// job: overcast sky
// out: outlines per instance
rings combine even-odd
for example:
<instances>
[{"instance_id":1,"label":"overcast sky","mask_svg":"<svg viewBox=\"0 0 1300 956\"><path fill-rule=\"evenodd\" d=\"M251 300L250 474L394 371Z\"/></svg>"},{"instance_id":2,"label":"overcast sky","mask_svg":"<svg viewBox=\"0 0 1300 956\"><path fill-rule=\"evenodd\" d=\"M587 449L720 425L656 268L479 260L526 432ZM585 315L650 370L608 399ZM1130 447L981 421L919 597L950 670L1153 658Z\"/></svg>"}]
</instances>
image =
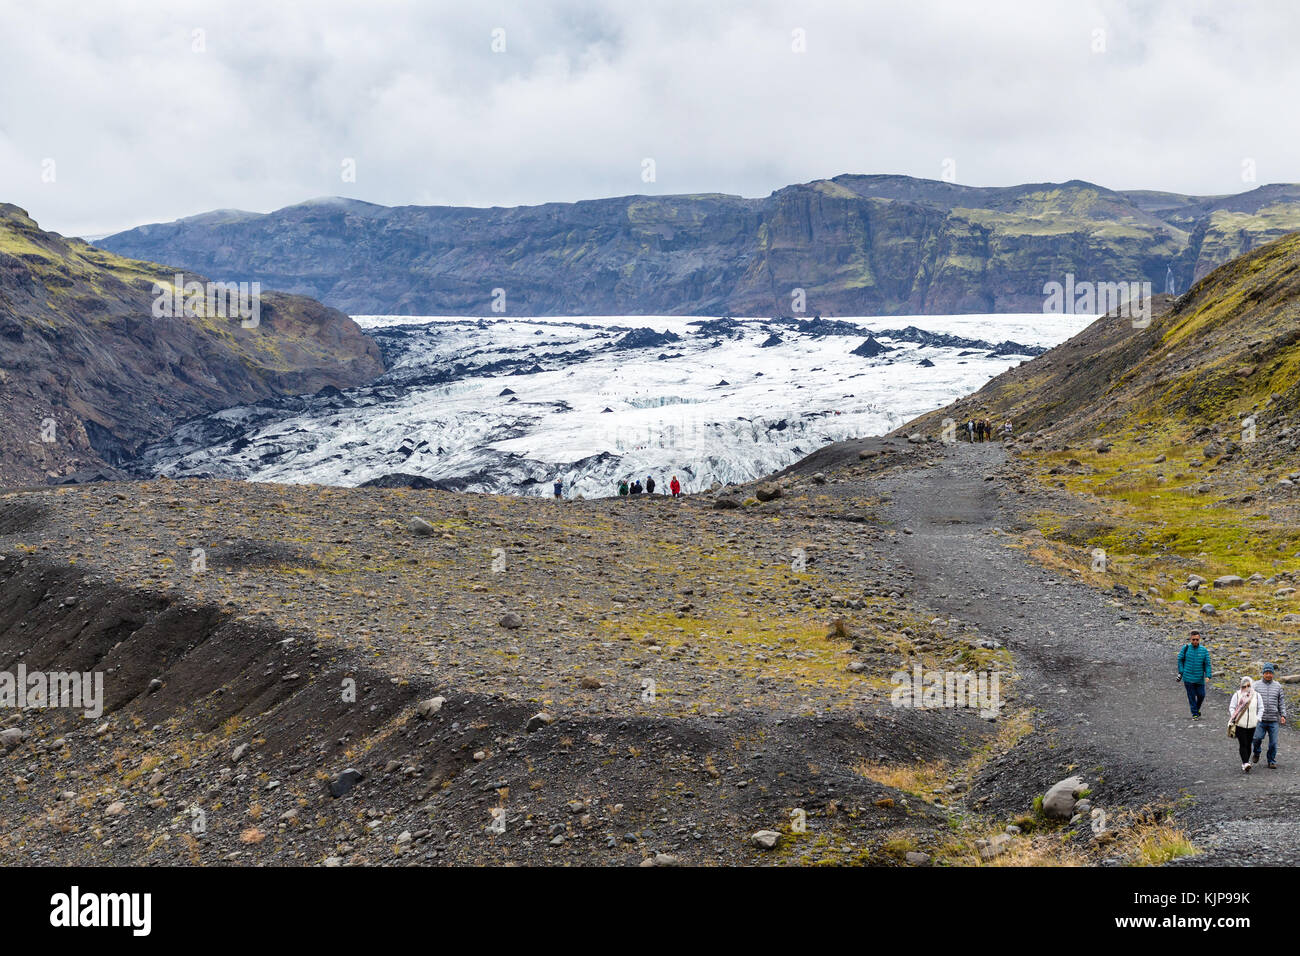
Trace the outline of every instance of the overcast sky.
<instances>
[{"instance_id":1,"label":"overcast sky","mask_svg":"<svg viewBox=\"0 0 1300 956\"><path fill-rule=\"evenodd\" d=\"M1263 183L1300 181L1300 131L1294 98L1300 89L1300 5L1281 0L1105 2L1101 0L810 2L703 0L552 0L420 2L242 0L142 2L0 0L0 200L24 206L46 229L88 236L225 207L267 211L317 196L343 195L386 204L514 205L642 193L722 192L761 197L784 185L847 173L895 173L981 185L1085 179L1109 186L1205 193L1239 192Z\"/></svg>"}]
</instances>

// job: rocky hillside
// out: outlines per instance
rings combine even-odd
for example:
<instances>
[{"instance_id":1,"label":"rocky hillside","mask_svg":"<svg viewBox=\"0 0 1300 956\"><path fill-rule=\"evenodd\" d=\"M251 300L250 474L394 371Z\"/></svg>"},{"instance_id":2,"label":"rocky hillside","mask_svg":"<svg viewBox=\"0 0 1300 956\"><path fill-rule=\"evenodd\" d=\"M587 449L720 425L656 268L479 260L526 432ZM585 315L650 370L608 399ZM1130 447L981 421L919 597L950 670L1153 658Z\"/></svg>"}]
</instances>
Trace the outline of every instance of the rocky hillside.
<instances>
[{"instance_id":1,"label":"rocky hillside","mask_svg":"<svg viewBox=\"0 0 1300 956\"><path fill-rule=\"evenodd\" d=\"M1072 274L1088 282L1150 281L1155 290L1184 290L1214 267L1300 226L1300 186L1265 186L1237 196L1199 197L1156 192L1117 192L1084 182L980 188L903 177L847 175L781 189L762 200L722 195L638 196L521 208L386 207L345 199L316 200L265 214L226 210L122 232L100 243L116 253L193 268L217 278L260 279L264 285L304 294L354 314L491 314L494 289L505 289L504 309L510 315L688 314L795 315L794 289L806 290L806 314L871 315L1041 311L1044 284Z\"/></svg>"},{"instance_id":2,"label":"rocky hillside","mask_svg":"<svg viewBox=\"0 0 1300 956\"><path fill-rule=\"evenodd\" d=\"M990 417L1015 421L1018 431L1047 429L1060 440L1096 439L1108 443L1136 440L1151 446L1218 435L1224 448L1234 437L1237 445L1259 445L1252 452L1262 460L1281 461L1300 444L1300 435L1289 423L1300 397L1300 234L1291 234L1212 272L1181 298L1156 303L1163 306L1147 328L1134 328L1134 320L1112 312L1064 344L992 380L976 394L918 420L906 429L936 430L944 418Z\"/></svg>"},{"instance_id":3,"label":"rocky hillside","mask_svg":"<svg viewBox=\"0 0 1300 956\"><path fill-rule=\"evenodd\" d=\"M941 437L944 420L984 416L1016 423L1016 481L1022 492L1046 485L1069 492L1068 503L1039 513L1037 525L1068 563L1102 553L1100 581L1143 594L1197 619L1229 617L1253 628L1255 636L1219 653L1237 655L1243 673L1265 657L1288 660L1280 645L1295 641L1300 620L1295 584L1300 554L1300 430L1294 421L1300 398L1300 235L1289 235L1215 270L1141 329L1119 315L1107 315L1070 341L1000 376L974 395L904 426L906 433Z\"/></svg>"},{"instance_id":4,"label":"rocky hillside","mask_svg":"<svg viewBox=\"0 0 1300 956\"><path fill-rule=\"evenodd\" d=\"M163 437L180 420L258 398L360 384L384 371L378 349L345 314L298 296L271 292L262 294L257 326L246 328L238 314L154 318L154 282L171 289L176 270L145 262L128 260L85 243L41 230L20 208L0 204L0 456L0 486L40 482L121 463L143 443ZM186 281L207 282L202 276L186 273Z\"/></svg>"}]
</instances>

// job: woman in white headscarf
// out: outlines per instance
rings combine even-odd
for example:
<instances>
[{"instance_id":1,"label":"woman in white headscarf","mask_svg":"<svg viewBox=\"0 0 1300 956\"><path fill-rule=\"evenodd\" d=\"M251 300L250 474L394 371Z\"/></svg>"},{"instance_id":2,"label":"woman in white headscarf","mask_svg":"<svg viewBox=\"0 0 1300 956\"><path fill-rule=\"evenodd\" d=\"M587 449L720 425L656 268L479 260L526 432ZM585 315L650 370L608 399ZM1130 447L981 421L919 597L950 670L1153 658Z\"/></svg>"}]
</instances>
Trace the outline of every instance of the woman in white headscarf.
<instances>
[{"instance_id":1,"label":"woman in white headscarf","mask_svg":"<svg viewBox=\"0 0 1300 956\"><path fill-rule=\"evenodd\" d=\"M1253 688L1253 683L1250 677L1242 677L1239 689L1233 696L1229 705L1230 720L1229 734L1234 735L1238 743L1243 773L1249 773L1251 766L1250 758L1251 744L1260 715L1260 698Z\"/></svg>"}]
</instances>

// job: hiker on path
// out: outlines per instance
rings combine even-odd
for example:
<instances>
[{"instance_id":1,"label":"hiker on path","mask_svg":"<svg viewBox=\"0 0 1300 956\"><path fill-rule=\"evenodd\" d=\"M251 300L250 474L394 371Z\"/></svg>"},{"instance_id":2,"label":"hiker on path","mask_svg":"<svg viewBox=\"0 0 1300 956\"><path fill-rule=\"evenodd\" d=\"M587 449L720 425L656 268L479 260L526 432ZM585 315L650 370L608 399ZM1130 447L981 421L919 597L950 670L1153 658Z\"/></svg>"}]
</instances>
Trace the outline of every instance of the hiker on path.
<instances>
[{"instance_id":1,"label":"hiker on path","mask_svg":"<svg viewBox=\"0 0 1300 956\"><path fill-rule=\"evenodd\" d=\"M1192 631L1189 638L1189 643L1183 646L1178 655L1178 679L1184 683L1192 718L1198 720L1201 716L1200 709L1206 695L1206 685L1212 675L1209 651L1200 645L1200 632Z\"/></svg>"},{"instance_id":2,"label":"hiker on path","mask_svg":"<svg viewBox=\"0 0 1300 956\"><path fill-rule=\"evenodd\" d=\"M970 419L966 424L966 429L968 433L969 441L974 444L975 441L974 433L975 431L975 424L973 419Z\"/></svg>"},{"instance_id":3,"label":"hiker on path","mask_svg":"<svg viewBox=\"0 0 1300 956\"><path fill-rule=\"evenodd\" d=\"M558 499L562 498L562 481L558 479L554 481L553 489L554 497Z\"/></svg>"},{"instance_id":4,"label":"hiker on path","mask_svg":"<svg viewBox=\"0 0 1300 956\"><path fill-rule=\"evenodd\" d=\"M670 485L670 490L673 498L679 497L681 493L681 486L678 478L674 475L671 480Z\"/></svg>"},{"instance_id":5,"label":"hiker on path","mask_svg":"<svg viewBox=\"0 0 1300 956\"><path fill-rule=\"evenodd\" d=\"M1276 761L1278 737L1278 725L1286 723L1286 705L1281 683L1274 681L1274 667L1270 662L1264 665L1262 682L1255 685L1255 692L1260 697L1261 707L1260 718L1253 737L1253 754L1251 762L1259 762L1262 740L1267 735L1269 742L1267 753L1267 766L1271 769L1276 769Z\"/></svg>"},{"instance_id":6,"label":"hiker on path","mask_svg":"<svg viewBox=\"0 0 1300 956\"><path fill-rule=\"evenodd\" d=\"M642 486L638 480L634 480L630 488L630 495L637 495L641 494L643 490Z\"/></svg>"},{"instance_id":7,"label":"hiker on path","mask_svg":"<svg viewBox=\"0 0 1300 956\"><path fill-rule=\"evenodd\" d=\"M1259 694L1254 692L1253 681L1248 677L1242 676L1239 689L1233 696L1229 704L1230 723L1229 728L1238 744L1243 773L1248 773L1251 768L1251 750L1255 729L1258 725L1261 712L1261 699Z\"/></svg>"},{"instance_id":8,"label":"hiker on path","mask_svg":"<svg viewBox=\"0 0 1300 956\"><path fill-rule=\"evenodd\" d=\"M624 479L619 482L618 489L618 494L620 497L629 495L629 487L628 482Z\"/></svg>"},{"instance_id":9,"label":"hiker on path","mask_svg":"<svg viewBox=\"0 0 1300 956\"><path fill-rule=\"evenodd\" d=\"M653 494L656 486L656 484L652 476L648 476L645 483L645 490L647 494Z\"/></svg>"}]
</instances>

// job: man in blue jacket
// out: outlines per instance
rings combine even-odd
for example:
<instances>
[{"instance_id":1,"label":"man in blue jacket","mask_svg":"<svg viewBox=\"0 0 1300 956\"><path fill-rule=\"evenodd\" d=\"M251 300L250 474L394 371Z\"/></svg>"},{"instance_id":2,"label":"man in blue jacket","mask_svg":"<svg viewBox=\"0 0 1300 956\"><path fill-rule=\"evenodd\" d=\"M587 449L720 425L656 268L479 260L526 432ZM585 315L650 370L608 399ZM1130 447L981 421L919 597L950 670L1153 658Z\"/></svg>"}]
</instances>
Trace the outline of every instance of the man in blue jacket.
<instances>
[{"instance_id":1,"label":"man in blue jacket","mask_svg":"<svg viewBox=\"0 0 1300 956\"><path fill-rule=\"evenodd\" d=\"M1206 695L1206 686L1211 676L1211 662L1208 650L1201 646L1199 632L1192 631L1189 638L1190 643L1183 646L1178 655L1178 678L1184 684L1193 720L1199 720L1201 716L1200 709Z\"/></svg>"}]
</instances>

